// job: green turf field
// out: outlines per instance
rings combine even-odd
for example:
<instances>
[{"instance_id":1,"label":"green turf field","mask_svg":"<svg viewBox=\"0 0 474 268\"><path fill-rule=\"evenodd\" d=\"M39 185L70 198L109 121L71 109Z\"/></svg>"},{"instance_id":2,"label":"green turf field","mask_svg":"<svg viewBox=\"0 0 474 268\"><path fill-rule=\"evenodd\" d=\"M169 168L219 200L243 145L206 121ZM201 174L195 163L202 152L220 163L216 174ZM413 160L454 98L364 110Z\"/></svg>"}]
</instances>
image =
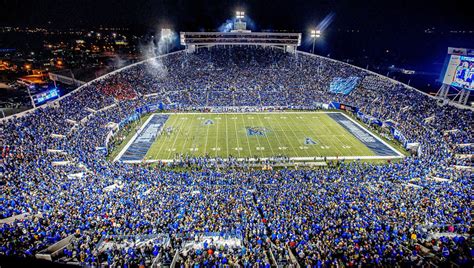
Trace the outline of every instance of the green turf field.
<instances>
[{"instance_id":1,"label":"green turf field","mask_svg":"<svg viewBox=\"0 0 474 268\"><path fill-rule=\"evenodd\" d=\"M167 121L163 129L171 128L170 134L164 131L158 136L146 155L144 160L155 160L172 159L178 154L185 154L195 156L227 157L232 156L240 158L251 157L270 157L280 155L297 158L310 158L328 156L375 156L375 154L360 141L326 114L321 112L303 112L299 113L256 113L234 114L201 114L197 113L181 114L172 114Z\"/></svg>"}]
</instances>

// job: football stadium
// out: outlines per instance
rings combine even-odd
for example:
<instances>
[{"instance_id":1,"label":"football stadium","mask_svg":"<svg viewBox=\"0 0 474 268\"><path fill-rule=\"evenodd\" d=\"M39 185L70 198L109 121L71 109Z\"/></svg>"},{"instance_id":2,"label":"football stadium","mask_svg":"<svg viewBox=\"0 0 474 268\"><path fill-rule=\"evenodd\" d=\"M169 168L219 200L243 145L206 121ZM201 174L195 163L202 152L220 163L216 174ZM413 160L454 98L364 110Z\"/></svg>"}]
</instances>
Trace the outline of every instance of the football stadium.
<instances>
[{"instance_id":1,"label":"football stadium","mask_svg":"<svg viewBox=\"0 0 474 268\"><path fill-rule=\"evenodd\" d=\"M256 32L245 29L245 13L239 11L232 31L178 32L181 47L117 69L80 86L70 93L39 107L0 120L1 141L0 256L39 261L33 264L100 267L472 267L473 109L461 104L448 103L408 85L363 68L298 49L302 41L302 32ZM445 71L456 79L456 69L450 60ZM314 38L324 33L313 31Z\"/></svg>"}]
</instances>

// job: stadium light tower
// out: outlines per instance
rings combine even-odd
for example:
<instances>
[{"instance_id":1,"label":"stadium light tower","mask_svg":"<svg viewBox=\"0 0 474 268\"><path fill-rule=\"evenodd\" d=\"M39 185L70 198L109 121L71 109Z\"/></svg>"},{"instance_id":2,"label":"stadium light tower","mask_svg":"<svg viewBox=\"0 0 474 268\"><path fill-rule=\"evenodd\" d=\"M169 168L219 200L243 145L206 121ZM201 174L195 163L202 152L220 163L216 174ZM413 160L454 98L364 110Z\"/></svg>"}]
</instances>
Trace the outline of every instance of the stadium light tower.
<instances>
[{"instance_id":1,"label":"stadium light tower","mask_svg":"<svg viewBox=\"0 0 474 268\"><path fill-rule=\"evenodd\" d=\"M243 11L236 11L236 20L234 23L234 27L232 31L239 32L245 32L247 31L246 26L246 22L244 21L245 17L245 12Z\"/></svg>"},{"instance_id":2,"label":"stadium light tower","mask_svg":"<svg viewBox=\"0 0 474 268\"><path fill-rule=\"evenodd\" d=\"M313 29L315 30L311 30L310 34L310 38L311 37L313 42L312 45L312 54L314 54L315 43L316 39L321 37L321 31L319 30Z\"/></svg>"},{"instance_id":3,"label":"stadium light tower","mask_svg":"<svg viewBox=\"0 0 474 268\"><path fill-rule=\"evenodd\" d=\"M169 51L169 46L172 41L173 37L173 32L171 29L167 28L163 28L161 29L160 42L164 42L164 43L166 46L166 52L168 55Z\"/></svg>"},{"instance_id":4,"label":"stadium light tower","mask_svg":"<svg viewBox=\"0 0 474 268\"><path fill-rule=\"evenodd\" d=\"M239 21L240 20L244 19L245 15L245 12L243 11L236 11L236 17Z\"/></svg>"}]
</instances>

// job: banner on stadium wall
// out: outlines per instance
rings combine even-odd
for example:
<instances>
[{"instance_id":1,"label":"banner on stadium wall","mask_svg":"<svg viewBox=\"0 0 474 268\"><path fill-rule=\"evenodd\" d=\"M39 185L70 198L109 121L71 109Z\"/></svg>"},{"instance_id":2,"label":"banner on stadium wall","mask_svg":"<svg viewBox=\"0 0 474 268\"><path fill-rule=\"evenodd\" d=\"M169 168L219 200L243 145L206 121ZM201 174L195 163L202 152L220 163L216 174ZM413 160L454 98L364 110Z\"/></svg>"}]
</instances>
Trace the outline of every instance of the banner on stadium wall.
<instances>
[{"instance_id":1,"label":"banner on stadium wall","mask_svg":"<svg viewBox=\"0 0 474 268\"><path fill-rule=\"evenodd\" d=\"M382 126L386 128L389 128L394 126L395 125L394 122L387 120L388 121L384 121Z\"/></svg>"},{"instance_id":2,"label":"banner on stadium wall","mask_svg":"<svg viewBox=\"0 0 474 268\"><path fill-rule=\"evenodd\" d=\"M406 149L409 144L415 144L409 142L404 135L404 134L394 127L394 123L390 121L383 121L375 117L368 115L365 114L359 111L357 111L356 116L357 117L365 123L372 125L374 125L381 126L389 128L390 131L395 140L399 141Z\"/></svg>"},{"instance_id":3,"label":"banner on stadium wall","mask_svg":"<svg viewBox=\"0 0 474 268\"><path fill-rule=\"evenodd\" d=\"M148 112L153 112L159 110L163 110L164 108L164 107L163 103L158 103L160 104L156 104L148 105Z\"/></svg>"},{"instance_id":4,"label":"banner on stadium wall","mask_svg":"<svg viewBox=\"0 0 474 268\"><path fill-rule=\"evenodd\" d=\"M106 156L108 151L106 147L96 147L96 152L105 156Z\"/></svg>"},{"instance_id":5,"label":"banner on stadium wall","mask_svg":"<svg viewBox=\"0 0 474 268\"><path fill-rule=\"evenodd\" d=\"M335 101L331 102L330 102L328 106L332 109L338 109L348 111L353 113L357 113L358 109L359 111L358 107L357 107L350 105L337 102L333 102Z\"/></svg>"},{"instance_id":6,"label":"banner on stadium wall","mask_svg":"<svg viewBox=\"0 0 474 268\"><path fill-rule=\"evenodd\" d=\"M136 113L141 114L139 115L146 113L153 112L159 110L163 110L167 109L167 107L164 103L160 102L161 103L150 104L142 107L136 108Z\"/></svg>"},{"instance_id":7,"label":"banner on stadium wall","mask_svg":"<svg viewBox=\"0 0 474 268\"><path fill-rule=\"evenodd\" d=\"M329 108L334 109L340 109L340 103L338 102L330 102L329 104Z\"/></svg>"},{"instance_id":8,"label":"banner on stadium wall","mask_svg":"<svg viewBox=\"0 0 474 268\"><path fill-rule=\"evenodd\" d=\"M163 110L174 107L172 106L174 105L165 105L162 101L158 103L146 105L142 107L136 108L134 113L130 116L119 123L119 127L121 128L125 125L129 123L134 121L139 120L142 114L152 112L159 110Z\"/></svg>"},{"instance_id":9,"label":"banner on stadium wall","mask_svg":"<svg viewBox=\"0 0 474 268\"><path fill-rule=\"evenodd\" d=\"M374 117L370 122L370 123L381 127L383 124L384 123L380 120Z\"/></svg>"},{"instance_id":10,"label":"banner on stadium wall","mask_svg":"<svg viewBox=\"0 0 474 268\"><path fill-rule=\"evenodd\" d=\"M318 102L314 102L313 104L315 108L325 109L329 109L329 104Z\"/></svg>"},{"instance_id":11,"label":"banner on stadium wall","mask_svg":"<svg viewBox=\"0 0 474 268\"><path fill-rule=\"evenodd\" d=\"M377 118L369 115L367 115L359 111L358 111L354 114L365 123L373 125L382 126L383 124L383 122Z\"/></svg>"},{"instance_id":12,"label":"banner on stadium wall","mask_svg":"<svg viewBox=\"0 0 474 268\"><path fill-rule=\"evenodd\" d=\"M127 118L123 120L119 123L119 127L121 128L125 125L129 123L134 121L139 120L140 116L140 113L136 112L134 113Z\"/></svg>"},{"instance_id":13,"label":"banner on stadium wall","mask_svg":"<svg viewBox=\"0 0 474 268\"><path fill-rule=\"evenodd\" d=\"M359 108L351 105L345 104L340 103L340 107L339 109L347 111L354 113L357 113L359 109L357 109Z\"/></svg>"},{"instance_id":14,"label":"banner on stadium wall","mask_svg":"<svg viewBox=\"0 0 474 268\"><path fill-rule=\"evenodd\" d=\"M390 127L392 128L390 129L393 137L401 143L402 143L405 149L408 143L408 142L404 135L399 130L394 127Z\"/></svg>"}]
</instances>

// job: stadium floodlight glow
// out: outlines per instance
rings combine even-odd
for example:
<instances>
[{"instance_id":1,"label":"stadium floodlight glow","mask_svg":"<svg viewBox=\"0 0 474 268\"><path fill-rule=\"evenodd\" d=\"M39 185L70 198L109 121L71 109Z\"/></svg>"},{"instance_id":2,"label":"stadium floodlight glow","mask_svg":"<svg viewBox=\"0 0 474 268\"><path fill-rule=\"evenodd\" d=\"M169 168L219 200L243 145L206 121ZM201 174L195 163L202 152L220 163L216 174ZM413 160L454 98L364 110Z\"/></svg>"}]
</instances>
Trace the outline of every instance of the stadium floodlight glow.
<instances>
[{"instance_id":1,"label":"stadium floodlight glow","mask_svg":"<svg viewBox=\"0 0 474 268\"><path fill-rule=\"evenodd\" d=\"M167 28L162 28L161 31L161 38L164 39L171 39L173 35L173 31L171 29Z\"/></svg>"},{"instance_id":2,"label":"stadium floodlight glow","mask_svg":"<svg viewBox=\"0 0 474 268\"><path fill-rule=\"evenodd\" d=\"M175 35L173 31L169 28L162 28L161 31L161 33L159 41L159 46L161 46L163 50L167 50L164 52L169 53L170 47L172 44L174 40Z\"/></svg>"},{"instance_id":3,"label":"stadium floodlight glow","mask_svg":"<svg viewBox=\"0 0 474 268\"><path fill-rule=\"evenodd\" d=\"M321 31L319 30L311 30L310 34L311 36L311 38L317 38L321 37Z\"/></svg>"},{"instance_id":4,"label":"stadium floodlight glow","mask_svg":"<svg viewBox=\"0 0 474 268\"><path fill-rule=\"evenodd\" d=\"M245 16L245 12L243 11L236 11L236 18L239 19L244 19Z\"/></svg>"},{"instance_id":5,"label":"stadium floodlight glow","mask_svg":"<svg viewBox=\"0 0 474 268\"><path fill-rule=\"evenodd\" d=\"M314 29L310 31L310 37L311 37L313 42L312 47L312 52L314 55L314 51L315 43L316 39L321 37L321 30L318 30Z\"/></svg>"}]
</instances>

